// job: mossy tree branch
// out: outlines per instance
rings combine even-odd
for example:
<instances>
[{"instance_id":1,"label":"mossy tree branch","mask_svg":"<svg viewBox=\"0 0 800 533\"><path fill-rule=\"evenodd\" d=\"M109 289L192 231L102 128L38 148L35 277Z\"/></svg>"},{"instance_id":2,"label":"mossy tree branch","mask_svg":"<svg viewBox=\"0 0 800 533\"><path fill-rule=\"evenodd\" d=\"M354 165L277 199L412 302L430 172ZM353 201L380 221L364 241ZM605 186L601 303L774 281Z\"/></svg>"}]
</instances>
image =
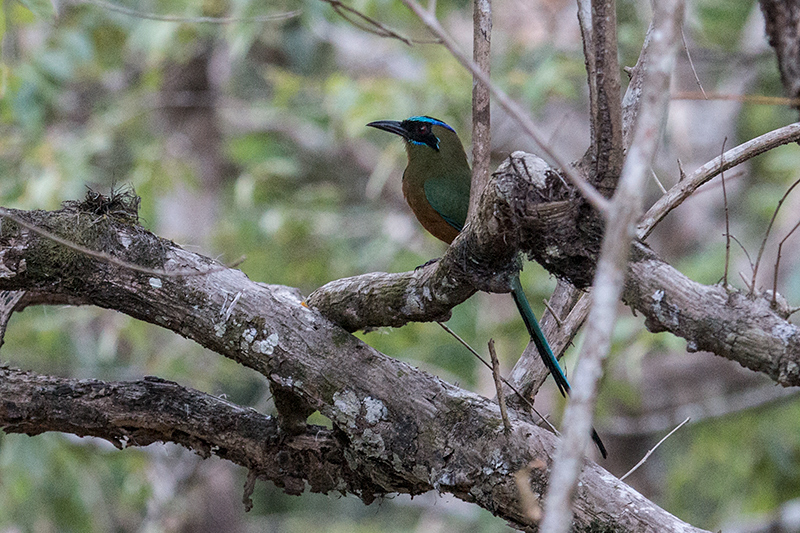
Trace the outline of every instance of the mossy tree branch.
<instances>
[{"instance_id":1,"label":"mossy tree branch","mask_svg":"<svg viewBox=\"0 0 800 533\"><path fill-rule=\"evenodd\" d=\"M314 482L311 490L352 491L366 501L393 492L417 493L433 489L476 503L522 528L533 525L520 509L514 472L524 469L534 458L545 459L553 454L556 437L531 422L523 411L509 412L513 432L505 434L497 404L377 352L304 304L300 295L292 288L251 282L241 271L223 268L209 259L186 251L132 224L109 216L100 221L69 209L57 212L16 213L84 246L102 243L102 250L128 262L164 269L164 276L144 274L94 258L79 258L15 224L4 224L0 236L0 289L32 294L26 305L48 300L48 295L113 309L171 330L263 374L299 405L314 408L332 421L334 430L322 433L327 473L341 465L340 449L347 459L347 469L330 483ZM134 435L137 442L165 439L205 452L208 444L225 442L236 448L224 452L264 477L270 459L259 454L274 455L275 421L156 379L124 384L62 380L8 371L1 374L4 398L16 398L11 409L0 411L0 423L12 430L34 434L55 429L83 435L94 434L113 441ZM695 530L662 510L594 464L588 462L581 479L584 488L576 503L576 525L584 529L598 525L625 531L655 531L667 524L689 531ZM309 437L309 430L288 434L278 422L277 433L283 436L276 461L285 450L296 463L291 482L276 480L292 492L299 487L297 479L312 475L303 462L319 451L303 444L294 453L286 449ZM192 414L184 420L164 423L161 402L173 395ZM534 469L530 481L534 494L543 494L548 473ZM74 418L42 407L49 403L52 409L61 402L76 407ZM262 427L266 441L261 449L252 448L254 427ZM201 276L173 276L168 273L192 270L209 272ZM64 265L65 255L82 266ZM38 387L49 394L31 394Z\"/></svg>"}]
</instances>

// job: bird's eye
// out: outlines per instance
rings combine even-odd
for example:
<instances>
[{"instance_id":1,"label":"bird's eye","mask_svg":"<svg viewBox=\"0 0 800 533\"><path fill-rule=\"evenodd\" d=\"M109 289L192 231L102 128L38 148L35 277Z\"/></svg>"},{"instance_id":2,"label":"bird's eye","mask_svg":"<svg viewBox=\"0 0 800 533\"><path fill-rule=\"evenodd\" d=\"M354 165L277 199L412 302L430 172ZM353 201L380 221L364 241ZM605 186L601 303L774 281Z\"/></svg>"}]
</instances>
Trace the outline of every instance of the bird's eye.
<instances>
[{"instance_id":1,"label":"bird's eye","mask_svg":"<svg viewBox=\"0 0 800 533\"><path fill-rule=\"evenodd\" d=\"M430 126L427 124L419 124L418 128L417 128L419 136L420 135L426 135L430 133Z\"/></svg>"}]
</instances>

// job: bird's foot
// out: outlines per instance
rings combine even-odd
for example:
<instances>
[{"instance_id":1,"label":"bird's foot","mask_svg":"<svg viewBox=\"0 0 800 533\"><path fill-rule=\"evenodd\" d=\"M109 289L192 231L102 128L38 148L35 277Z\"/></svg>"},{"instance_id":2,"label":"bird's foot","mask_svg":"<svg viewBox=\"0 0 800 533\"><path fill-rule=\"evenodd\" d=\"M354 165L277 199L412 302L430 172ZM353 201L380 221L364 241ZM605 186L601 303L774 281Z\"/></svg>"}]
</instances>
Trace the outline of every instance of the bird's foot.
<instances>
[{"instance_id":1,"label":"bird's foot","mask_svg":"<svg viewBox=\"0 0 800 533\"><path fill-rule=\"evenodd\" d=\"M426 267L434 263L438 262L441 258L434 258L415 268L415 272Z\"/></svg>"}]
</instances>

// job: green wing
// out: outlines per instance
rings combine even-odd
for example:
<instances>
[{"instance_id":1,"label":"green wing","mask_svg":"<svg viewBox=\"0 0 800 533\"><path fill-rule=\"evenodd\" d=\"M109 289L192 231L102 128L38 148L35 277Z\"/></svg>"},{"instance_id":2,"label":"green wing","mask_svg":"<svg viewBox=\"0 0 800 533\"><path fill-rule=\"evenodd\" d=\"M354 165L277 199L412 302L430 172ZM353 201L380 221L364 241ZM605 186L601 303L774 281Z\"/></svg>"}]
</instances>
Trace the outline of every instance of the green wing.
<instances>
[{"instance_id":1,"label":"green wing","mask_svg":"<svg viewBox=\"0 0 800 533\"><path fill-rule=\"evenodd\" d=\"M444 218L446 222L461 232L466 221L469 204L470 189L468 180L466 184L461 180L456 180L445 178L431 178L426 180L423 186L426 198L435 211Z\"/></svg>"}]
</instances>

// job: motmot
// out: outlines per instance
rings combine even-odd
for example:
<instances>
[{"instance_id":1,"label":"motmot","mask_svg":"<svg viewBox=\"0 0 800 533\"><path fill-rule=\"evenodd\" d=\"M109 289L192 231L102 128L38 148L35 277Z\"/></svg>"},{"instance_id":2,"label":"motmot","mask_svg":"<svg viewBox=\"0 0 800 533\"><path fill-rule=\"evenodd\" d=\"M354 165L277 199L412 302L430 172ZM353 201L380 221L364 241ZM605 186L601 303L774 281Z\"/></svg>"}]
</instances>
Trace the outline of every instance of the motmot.
<instances>
[{"instance_id":1,"label":"motmot","mask_svg":"<svg viewBox=\"0 0 800 533\"><path fill-rule=\"evenodd\" d=\"M463 228L466 222L469 204L472 172L462 144L454 129L443 121L427 116L415 116L402 121L383 120L371 122L366 125L392 133L404 138L408 162L402 178L402 188L403 194L414 215L424 228L435 237L450 245ZM552 375L562 395L566 397L570 390L570 386L542 331L526 297L518 273L511 280L511 292L515 303L542 360ZM597 433L593 430L592 437L603 457L607 456L606 450Z\"/></svg>"}]
</instances>

